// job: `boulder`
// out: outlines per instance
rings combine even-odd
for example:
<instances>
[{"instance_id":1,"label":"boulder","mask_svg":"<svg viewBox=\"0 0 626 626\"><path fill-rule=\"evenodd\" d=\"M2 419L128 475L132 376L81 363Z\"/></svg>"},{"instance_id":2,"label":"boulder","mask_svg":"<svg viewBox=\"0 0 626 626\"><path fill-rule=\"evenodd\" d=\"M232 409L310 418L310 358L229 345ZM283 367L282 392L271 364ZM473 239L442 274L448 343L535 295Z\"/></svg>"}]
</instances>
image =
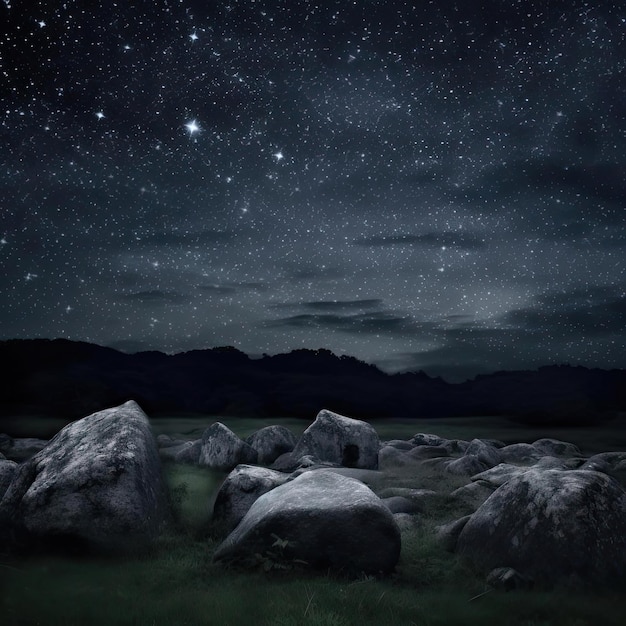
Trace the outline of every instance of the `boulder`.
<instances>
[{"instance_id":1,"label":"boulder","mask_svg":"<svg viewBox=\"0 0 626 626\"><path fill-rule=\"evenodd\" d=\"M385 446L380 449L378 456L378 467L382 470L390 470L404 467L417 465L417 460L412 458L406 452L391 446Z\"/></svg>"},{"instance_id":2,"label":"boulder","mask_svg":"<svg viewBox=\"0 0 626 626\"><path fill-rule=\"evenodd\" d=\"M292 452L297 443L297 438L290 430L282 426L276 425L272 425L260 429L246 439L246 443L250 445L257 453L258 457L257 462L264 465L269 465L284 453Z\"/></svg>"},{"instance_id":3,"label":"boulder","mask_svg":"<svg viewBox=\"0 0 626 626\"><path fill-rule=\"evenodd\" d=\"M329 461L347 467L353 467L365 469L377 469L380 441L377 432L369 423L342 416L327 410L321 410L314 422L305 430L292 454L294 458L311 455L323 461Z\"/></svg>"},{"instance_id":4,"label":"boulder","mask_svg":"<svg viewBox=\"0 0 626 626\"><path fill-rule=\"evenodd\" d=\"M232 531L246 514L256 499L288 480L288 475L266 468L248 465L238 465L227 477L218 491L213 508L213 520L226 532Z\"/></svg>"},{"instance_id":5,"label":"boulder","mask_svg":"<svg viewBox=\"0 0 626 626\"><path fill-rule=\"evenodd\" d=\"M462 454L466 451L469 446L469 442L463 440L455 439L447 440L441 445L447 450L450 455L455 454Z\"/></svg>"},{"instance_id":6,"label":"boulder","mask_svg":"<svg viewBox=\"0 0 626 626\"><path fill-rule=\"evenodd\" d=\"M385 442L381 442L381 447L389 446L397 449L403 451L407 451L412 450L415 446L411 442L403 440L390 440Z\"/></svg>"},{"instance_id":7,"label":"boulder","mask_svg":"<svg viewBox=\"0 0 626 626\"><path fill-rule=\"evenodd\" d=\"M501 463L496 466L491 468L471 477L471 481L479 481L491 485L494 489L509 481L512 478L526 472L529 468L517 466L505 463Z\"/></svg>"},{"instance_id":8,"label":"boulder","mask_svg":"<svg viewBox=\"0 0 626 626\"><path fill-rule=\"evenodd\" d=\"M516 443L500 448L499 451L502 461L506 463L531 465L532 464L544 455L544 454L533 445L526 443Z\"/></svg>"},{"instance_id":9,"label":"boulder","mask_svg":"<svg viewBox=\"0 0 626 626\"><path fill-rule=\"evenodd\" d=\"M416 433L410 441L415 445L439 446L444 444L447 440L443 438L433 434L425 433Z\"/></svg>"},{"instance_id":10,"label":"boulder","mask_svg":"<svg viewBox=\"0 0 626 626\"><path fill-rule=\"evenodd\" d=\"M391 513L370 489L358 481L327 471L306 472L294 480L280 485L257 499L239 524L216 550L213 560L253 565L270 558L286 567L303 560L309 568L325 570L330 569L352 575L389 573L394 570L400 555L400 531Z\"/></svg>"},{"instance_id":11,"label":"boulder","mask_svg":"<svg viewBox=\"0 0 626 626\"><path fill-rule=\"evenodd\" d=\"M381 502L394 514L399 513L413 514L421 512L421 508L416 501L414 501L403 496L392 496L385 498L381 498Z\"/></svg>"},{"instance_id":12,"label":"boulder","mask_svg":"<svg viewBox=\"0 0 626 626\"><path fill-rule=\"evenodd\" d=\"M560 456L581 456L581 451L576 445L555 439L547 438L543 438L533 442L532 445L545 455L557 457Z\"/></svg>"},{"instance_id":13,"label":"boulder","mask_svg":"<svg viewBox=\"0 0 626 626\"><path fill-rule=\"evenodd\" d=\"M502 457L500 451L492 442L479 439L473 439L470 443L463 455L476 457L480 461L490 467L497 465L502 462Z\"/></svg>"},{"instance_id":14,"label":"boulder","mask_svg":"<svg viewBox=\"0 0 626 626\"><path fill-rule=\"evenodd\" d=\"M201 438L197 440L191 441L176 448L175 456L173 457L175 462L180 463L198 465L200 461L200 456L203 443Z\"/></svg>"},{"instance_id":15,"label":"boulder","mask_svg":"<svg viewBox=\"0 0 626 626\"><path fill-rule=\"evenodd\" d=\"M449 451L442 445L436 446L420 445L405 453L412 458L419 460L444 457L450 456Z\"/></svg>"},{"instance_id":16,"label":"boulder","mask_svg":"<svg viewBox=\"0 0 626 626\"><path fill-rule=\"evenodd\" d=\"M241 439L221 422L216 422L204 431L201 440L201 446L198 464L220 471L230 471L240 464L253 464L257 462L257 452L248 444Z\"/></svg>"},{"instance_id":17,"label":"boulder","mask_svg":"<svg viewBox=\"0 0 626 626\"><path fill-rule=\"evenodd\" d=\"M466 455L459 458L447 462L445 466L445 471L450 474L462 476L472 476L488 469L491 466L474 455Z\"/></svg>"},{"instance_id":18,"label":"boulder","mask_svg":"<svg viewBox=\"0 0 626 626\"><path fill-rule=\"evenodd\" d=\"M130 401L120 406L97 412L66 426L35 456L18 467L13 480L0 504L0 512L4 519L12 519L14 534L30 540L80 549L89 548L108 551L141 548L156 536L167 518L166 495L156 443L147 417L135 402Z\"/></svg>"},{"instance_id":19,"label":"boulder","mask_svg":"<svg viewBox=\"0 0 626 626\"><path fill-rule=\"evenodd\" d=\"M540 585L550 587L554 585L574 586L610 584L623 579L626 574L626 492L616 481L599 472L575 470L570 471L538 470L533 468L502 485L473 514L458 538L457 551L486 572L498 567L511 567L532 578Z\"/></svg>"},{"instance_id":20,"label":"boulder","mask_svg":"<svg viewBox=\"0 0 626 626\"><path fill-rule=\"evenodd\" d=\"M477 482L473 482L453 490L450 495L470 510L474 511L495 491L496 487L486 482L481 481Z\"/></svg>"},{"instance_id":21,"label":"boulder","mask_svg":"<svg viewBox=\"0 0 626 626\"><path fill-rule=\"evenodd\" d=\"M458 519L442 525L436 526L434 530L436 539L440 546L445 550L449 552L454 552L455 550L458 538L461 532L470 518L470 514Z\"/></svg>"},{"instance_id":22,"label":"boulder","mask_svg":"<svg viewBox=\"0 0 626 626\"><path fill-rule=\"evenodd\" d=\"M330 466L324 464L322 465L314 465L310 467L303 467L298 469L291 474L288 479L292 480L303 473L310 471L327 471L358 480L371 488L375 488L384 480L385 476L383 472L376 470L370 470L337 466Z\"/></svg>"},{"instance_id":23,"label":"boulder","mask_svg":"<svg viewBox=\"0 0 626 626\"><path fill-rule=\"evenodd\" d=\"M14 461L4 459L0 459L0 502L4 494L7 490L13 479L18 466L18 464Z\"/></svg>"}]
</instances>

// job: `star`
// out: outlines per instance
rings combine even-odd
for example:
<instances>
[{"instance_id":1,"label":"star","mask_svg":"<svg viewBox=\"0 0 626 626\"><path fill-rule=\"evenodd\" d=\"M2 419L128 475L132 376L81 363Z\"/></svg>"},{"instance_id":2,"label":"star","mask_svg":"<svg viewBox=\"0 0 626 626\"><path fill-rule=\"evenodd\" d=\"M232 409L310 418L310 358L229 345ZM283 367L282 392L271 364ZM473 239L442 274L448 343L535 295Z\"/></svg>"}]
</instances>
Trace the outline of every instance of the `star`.
<instances>
[{"instance_id":1,"label":"star","mask_svg":"<svg viewBox=\"0 0 626 626\"><path fill-rule=\"evenodd\" d=\"M277 162L279 162L284 159L284 155L283 155L282 151L279 151L273 155Z\"/></svg>"},{"instance_id":2,"label":"star","mask_svg":"<svg viewBox=\"0 0 626 626\"><path fill-rule=\"evenodd\" d=\"M191 38L192 43L199 39L198 35L195 32L189 35L190 40Z\"/></svg>"},{"instance_id":3,"label":"star","mask_svg":"<svg viewBox=\"0 0 626 626\"><path fill-rule=\"evenodd\" d=\"M197 124L196 120L195 119L190 122L186 123L185 126L188 130L190 135L191 136L195 135L193 134L200 131L200 127Z\"/></svg>"},{"instance_id":4,"label":"star","mask_svg":"<svg viewBox=\"0 0 626 626\"><path fill-rule=\"evenodd\" d=\"M27 281L31 281L38 277L38 275L30 272L28 272L25 277L26 282Z\"/></svg>"},{"instance_id":5,"label":"star","mask_svg":"<svg viewBox=\"0 0 626 626\"><path fill-rule=\"evenodd\" d=\"M37 22L40 28L42 28L46 26L46 25L45 21L41 20Z\"/></svg>"},{"instance_id":6,"label":"star","mask_svg":"<svg viewBox=\"0 0 626 626\"><path fill-rule=\"evenodd\" d=\"M106 117L105 116L103 112L99 111L100 112L96 112L95 114L98 119L99 120L100 120Z\"/></svg>"}]
</instances>

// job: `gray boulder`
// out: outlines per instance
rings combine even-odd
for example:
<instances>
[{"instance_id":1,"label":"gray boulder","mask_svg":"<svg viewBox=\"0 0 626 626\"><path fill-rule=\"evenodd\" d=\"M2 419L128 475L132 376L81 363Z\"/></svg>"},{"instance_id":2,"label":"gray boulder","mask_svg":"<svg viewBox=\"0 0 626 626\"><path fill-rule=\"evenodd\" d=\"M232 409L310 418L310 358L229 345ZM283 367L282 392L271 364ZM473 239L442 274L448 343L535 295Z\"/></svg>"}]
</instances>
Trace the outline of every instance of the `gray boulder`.
<instances>
[{"instance_id":1,"label":"gray boulder","mask_svg":"<svg viewBox=\"0 0 626 626\"><path fill-rule=\"evenodd\" d=\"M219 490L214 503L213 512L213 520L226 532L232 531L243 518L255 501L262 495L287 481L289 476L284 473L261 467L246 465L238 465L227 477Z\"/></svg>"},{"instance_id":2,"label":"gray boulder","mask_svg":"<svg viewBox=\"0 0 626 626\"><path fill-rule=\"evenodd\" d=\"M447 440L443 438L433 434L425 433L416 433L410 441L415 445L439 446L444 444Z\"/></svg>"},{"instance_id":3,"label":"gray boulder","mask_svg":"<svg viewBox=\"0 0 626 626\"><path fill-rule=\"evenodd\" d=\"M420 445L405 453L412 458L419 460L444 457L450 456L448 449L442 445L436 446Z\"/></svg>"},{"instance_id":4,"label":"gray boulder","mask_svg":"<svg viewBox=\"0 0 626 626\"><path fill-rule=\"evenodd\" d=\"M218 548L214 556L215 561L252 565L268 557L286 566L303 560L309 568L340 571L352 575L390 573L396 567L400 554L400 531L391 513L370 489L358 481L326 471L315 471L306 473L266 493L256 500L240 523Z\"/></svg>"},{"instance_id":5,"label":"gray boulder","mask_svg":"<svg viewBox=\"0 0 626 626\"><path fill-rule=\"evenodd\" d=\"M484 471L490 467L488 464L474 455L466 455L459 458L447 462L445 466L445 471L450 474L462 476L472 476Z\"/></svg>"},{"instance_id":6,"label":"gray boulder","mask_svg":"<svg viewBox=\"0 0 626 626\"><path fill-rule=\"evenodd\" d=\"M441 445L447 450L449 454L462 454L466 451L469 446L469 442L464 440L454 439L450 439L452 440L447 440Z\"/></svg>"},{"instance_id":7,"label":"gray boulder","mask_svg":"<svg viewBox=\"0 0 626 626\"><path fill-rule=\"evenodd\" d=\"M385 442L381 442L381 447L389 446L397 449L403 451L407 451L412 450L415 446L411 442L403 440L390 440Z\"/></svg>"},{"instance_id":8,"label":"gray boulder","mask_svg":"<svg viewBox=\"0 0 626 626\"><path fill-rule=\"evenodd\" d=\"M525 467L521 467L505 463L502 463L471 477L471 481L479 481L491 485L494 489L509 481L512 478L526 472L529 468Z\"/></svg>"},{"instance_id":9,"label":"gray boulder","mask_svg":"<svg viewBox=\"0 0 626 626\"><path fill-rule=\"evenodd\" d=\"M464 453L467 456L471 456L475 457L480 461L490 467L497 465L502 462L502 457L500 451L492 442L479 439L473 439L470 443Z\"/></svg>"},{"instance_id":10,"label":"gray boulder","mask_svg":"<svg viewBox=\"0 0 626 626\"><path fill-rule=\"evenodd\" d=\"M511 567L534 579L540 585L549 587L558 584L566 586L597 585L609 584L623 579L626 574L626 492L616 481L599 472L574 470L568 471L530 469L499 487L472 516L458 538L457 551L486 572L498 567Z\"/></svg>"},{"instance_id":11,"label":"gray boulder","mask_svg":"<svg viewBox=\"0 0 626 626\"><path fill-rule=\"evenodd\" d=\"M451 492L451 496L470 510L474 511L495 491L496 487L486 482L481 481L477 482L473 482L458 488Z\"/></svg>"},{"instance_id":12,"label":"gray boulder","mask_svg":"<svg viewBox=\"0 0 626 626\"><path fill-rule=\"evenodd\" d=\"M314 422L305 430L292 454L294 458L311 455L323 461L329 461L347 467L353 467L365 469L377 469L380 441L377 432L369 423L345 417L327 410L321 410Z\"/></svg>"},{"instance_id":13,"label":"gray boulder","mask_svg":"<svg viewBox=\"0 0 626 626\"><path fill-rule=\"evenodd\" d=\"M421 512L421 508L417 502L403 496L393 496L385 498L381 498L381 502L394 514L401 513L411 514L412 515L416 513Z\"/></svg>"},{"instance_id":14,"label":"gray boulder","mask_svg":"<svg viewBox=\"0 0 626 626\"><path fill-rule=\"evenodd\" d=\"M199 459L199 464L219 471L230 471L240 464L256 464L258 456L256 450L242 440L221 422L216 422L206 429L202 435Z\"/></svg>"},{"instance_id":15,"label":"gray boulder","mask_svg":"<svg viewBox=\"0 0 626 626\"><path fill-rule=\"evenodd\" d=\"M568 456L570 457L581 456L581 451L576 445L555 439L547 438L543 438L533 442L532 445L545 455L557 457L560 456Z\"/></svg>"},{"instance_id":16,"label":"gray boulder","mask_svg":"<svg viewBox=\"0 0 626 626\"><path fill-rule=\"evenodd\" d=\"M15 461L8 460L4 459L0 459L0 502L4 494L7 490L13 479L17 469L18 465Z\"/></svg>"},{"instance_id":17,"label":"gray boulder","mask_svg":"<svg viewBox=\"0 0 626 626\"><path fill-rule=\"evenodd\" d=\"M380 470L391 470L408 466L417 466L417 460L409 456L406 451L403 451L391 446L383 446L378 453L378 466Z\"/></svg>"},{"instance_id":18,"label":"gray boulder","mask_svg":"<svg viewBox=\"0 0 626 626\"><path fill-rule=\"evenodd\" d=\"M295 447L297 443L297 438L290 430L282 426L276 425L272 425L258 430L246 439L246 443L250 445L257 453L258 457L257 462L264 465L269 465L275 461L278 457L285 453L291 452Z\"/></svg>"},{"instance_id":19,"label":"gray boulder","mask_svg":"<svg viewBox=\"0 0 626 626\"><path fill-rule=\"evenodd\" d=\"M440 546L445 550L449 552L454 552L455 550L459 535L471 517L470 514L442 525L436 526L434 530L436 539Z\"/></svg>"},{"instance_id":20,"label":"gray boulder","mask_svg":"<svg viewBox=\"0 0 626 626\"><path fill-rule=\"evenodd\" d=\"M521 464L531 465L532 464L544 455L544 454L533 445L526 443L516 443L504 447L498 450L504 463Z\"/></svg>"},{"instance_id":21,"label":"gray boulder","mask_svg":"<svg viewBox=\"0 0 626 626\"><path fill-rule=\"evenodd\" d=\"M157 446L147 417L135 402L130 401L120 406L94 413L63 428L42 451L18 467L13 480L0 504L0 512L4 519L12 519L14 531L18 536L25 534L33 540L106 550L133 549L144 546L157 535L167 517L166 497Z\"/></svg>"},{"instance_id":22,"label":"gray boulder","mask_svg":"<svg viewBox=\"0 0 626 626\"><path fill-rule=\"evenodd\" d=\"M200 456L203 444L202 439L187 442L179 447L177 447L173 458L175 462L186 464L198 465L200 461ZM160 453L164 453L162 449Z\"/></svg>"}]
</instances>

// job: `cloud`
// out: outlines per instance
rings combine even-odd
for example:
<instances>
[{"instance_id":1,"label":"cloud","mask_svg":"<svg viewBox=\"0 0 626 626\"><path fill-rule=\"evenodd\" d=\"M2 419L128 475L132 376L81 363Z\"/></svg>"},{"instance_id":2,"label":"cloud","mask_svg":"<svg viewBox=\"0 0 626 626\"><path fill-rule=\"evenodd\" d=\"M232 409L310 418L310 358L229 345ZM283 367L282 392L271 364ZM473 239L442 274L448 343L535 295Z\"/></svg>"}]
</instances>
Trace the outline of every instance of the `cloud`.
<instances>
[{"instance_id":1,"label":"cloud","mask_svg":"<svg viewBox=\"0 0 626 626\"><path fill-rule=\"evenodd\" d=\"M536 305L511 311L502 317L501 321L512 326L532 331L548 332L552 337L579 336L583 341L592 337L623 333L626 323L626 284L613 285L579 288L564 292L548 292L535 297Z\"/></svg>"},{"instance_id":2,"label":"cloud","mask_svg":"<svg viewBox=\"0 0 626 626\"><path fill-rule=\"evenodd\" d=\"M209 294L222 295L232 295L239 292L248 291L264 292L268 290L268 286L266 284L259 282L223 282L225 283L204 284L197 287L199 290Z\"/></svg>"},{"instance_id":3,"label":"cloud","mask_svg":"<svg viewBox=\"0 0 626 626\"><path fill-rule=\"evenodd\" d=\"M303 314L262 322L262 326L273 328L297 328L326 330L334 330L340 332L352 334L393 335L402 335L420 332L431 328L431 324L424 322L418 322L409 316L402 315L387 311L379 311L347 315L342 315L334 313L322 314Z\"/></svg>"},{"instance_id":4,"label":"cloud","mask_svg":"<svg viewBox=\"0 0 626 626\"><path fill-rule=\"evenodd\" d=\"M189 302L190 298L178 292L169 292L158 290L147 290L145 291L135 292L118 296L119 301L134 303L163 305L170 304L185 304Z\"/></svg>"},{"instance_id":5,"label":"cloud","mask_svg":"<svg viewBox=\"0 0 626 626\"><path fill-rule=\"evenodd\" d=\"M413 246L418 246L439 247L443 246L469 250L484 248L486 244L483 238L475 234L449 231L439 232L441 233L433 232L422 234L407 234L379 235L368 237L360 238L353 241L353 245L372 247Z\"/></svg>"},{"instance_id":6,"label":"cloud","mask_svg":"<svg viewBox=\"0 0 626 626\"><path fill-rule=\"evenodd\" d=\"M348 311L368 309L380 307L383 302L381 299L365 299L361 300L334 301L313 301L294 303L285 303L270 305L270 308L283 309L285 308L335 312L339 313Z\"/></svg>"}]
</instances>

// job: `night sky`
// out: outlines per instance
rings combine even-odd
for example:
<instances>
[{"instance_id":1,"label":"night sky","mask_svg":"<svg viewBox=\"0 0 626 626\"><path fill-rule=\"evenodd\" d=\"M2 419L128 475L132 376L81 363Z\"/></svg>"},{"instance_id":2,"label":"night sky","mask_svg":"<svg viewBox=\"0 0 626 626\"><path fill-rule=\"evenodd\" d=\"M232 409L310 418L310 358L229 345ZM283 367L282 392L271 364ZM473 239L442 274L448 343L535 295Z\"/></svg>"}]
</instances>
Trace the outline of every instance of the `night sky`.
<instances>
[{"instance_id":1,"label":"night sky","mask_svg":"<svg viewBox=\"0 0 626 626\"><path fill-rule=\"evenodd\" d=\"M93 342L130 352L152 349L173 352L232 345L251 355L274 354L298 348L325 348L375 363L387 371L412 369L458 381L488 371L567 363L606 368L625 367L626 291L626 4L615 1L418 1L190 0L29 2L1 0L0 13L0 338L60 337Z\"/></svg>"}]
</instances>

